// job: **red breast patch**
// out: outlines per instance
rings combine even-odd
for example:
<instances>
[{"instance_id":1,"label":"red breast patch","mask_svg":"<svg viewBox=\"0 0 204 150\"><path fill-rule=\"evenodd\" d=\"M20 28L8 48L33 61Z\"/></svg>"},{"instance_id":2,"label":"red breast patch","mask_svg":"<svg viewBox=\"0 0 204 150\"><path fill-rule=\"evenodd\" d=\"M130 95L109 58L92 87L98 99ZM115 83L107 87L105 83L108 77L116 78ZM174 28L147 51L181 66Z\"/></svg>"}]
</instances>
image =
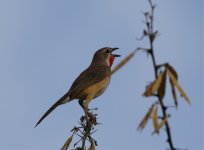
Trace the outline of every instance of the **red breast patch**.
<instances>
[{"instance_id":1,"label":"red breast patch","mask_svg":"<svg viewBox=\"0 0 204 150\"><path fill-rule=\"evenodd\" d=\"M109 63L110 67L111 67L115 58L113 55L110 55L109 59Z\"/></svg>"}]
</instances>

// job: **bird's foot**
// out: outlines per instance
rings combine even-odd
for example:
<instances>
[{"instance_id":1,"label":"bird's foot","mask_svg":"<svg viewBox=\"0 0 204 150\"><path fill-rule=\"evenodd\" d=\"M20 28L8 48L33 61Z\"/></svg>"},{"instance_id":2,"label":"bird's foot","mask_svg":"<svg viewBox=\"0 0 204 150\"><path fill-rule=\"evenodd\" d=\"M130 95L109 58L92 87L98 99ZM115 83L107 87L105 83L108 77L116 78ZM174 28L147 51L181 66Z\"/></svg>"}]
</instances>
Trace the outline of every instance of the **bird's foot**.
<instances>
[{"instance_id":1,"label":"bird's foot","mask_svg":"<svg viewBox=\"0 0 204 150\"><path fill-rule=\"evenodd\" d=\"M84 108L85 116L82 116L81 120L82 122L85 121L88 123L88 122L92 124L97 125L97 117L96 119L97 114L94 114L88 111L91 109Z\"/></svg>"},{"instance_id":2,"label":"bird's foot","mask_svg":"<svg viewBox=\"0 0 204 150\"><path fill-rule=\"evenodd\" d=\"M95 125L97 124L96 114L91 114L93 113L88 112L88 116L90 121Z\"/></svg>"}]
</instances>

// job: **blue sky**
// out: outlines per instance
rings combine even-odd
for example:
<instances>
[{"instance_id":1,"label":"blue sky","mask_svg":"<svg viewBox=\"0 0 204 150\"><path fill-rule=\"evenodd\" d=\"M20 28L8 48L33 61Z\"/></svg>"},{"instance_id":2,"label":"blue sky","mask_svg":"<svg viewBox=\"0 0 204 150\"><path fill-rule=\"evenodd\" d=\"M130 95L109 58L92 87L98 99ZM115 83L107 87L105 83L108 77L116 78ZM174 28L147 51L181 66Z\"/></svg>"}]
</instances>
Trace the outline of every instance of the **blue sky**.
<instances>
[{"instance_id":1,"label":"blue sky","mask_svg":"<svg viewBox=\"0 0 204 150\"><path fill-rule=\"evenodd\" d=\"M105 0L101 1L83 0L63 0L59 1L53 0L0 0L0 66L1 70L0 87L0 116L1 120L0 131L0 149L9 150L48 150L60 149L69 135L71 130L76 124L83 112L76 101L62 106L57 109L36 128L33 127L37 121L46 110L59 98L66 92L78 74L88 66L95 51L100 48L107 46L120 48L119 52L123 57L139 46L147 47L147 42L135 40L142 34L144 25L141 21L143 17L140 11L147 10L148 6L145 0ZM155 0L158 6L156 12L155 27L160 31L160 35L155 43L155 54L158 63L170 62L179 73L179 82L190 98L192 105L190 106L180 97L178 110L168 109L171 114L170 122L175 146L179 148L198 150L204 149L203 143L204 139L203 120L203 83L203 33L204 20L203 11L203 0ZM145 150L164 149L168 147L165 133L161 132L159 136L151 136L153 128L150 122L142 133L136 131L137 126L154 100L142 97L146 84L153 80L153 73L151 61L144 53L137 53L130 62L113 76L110 86L104 94L91 103L91 107L98 107L100 126L94 136L99 145L96 149L115 150L129 150L138 149ZM169 86L165 100L169 105L173 104ZM116 63L123 59L119 58Z\"/></svg>"}]
</instances>

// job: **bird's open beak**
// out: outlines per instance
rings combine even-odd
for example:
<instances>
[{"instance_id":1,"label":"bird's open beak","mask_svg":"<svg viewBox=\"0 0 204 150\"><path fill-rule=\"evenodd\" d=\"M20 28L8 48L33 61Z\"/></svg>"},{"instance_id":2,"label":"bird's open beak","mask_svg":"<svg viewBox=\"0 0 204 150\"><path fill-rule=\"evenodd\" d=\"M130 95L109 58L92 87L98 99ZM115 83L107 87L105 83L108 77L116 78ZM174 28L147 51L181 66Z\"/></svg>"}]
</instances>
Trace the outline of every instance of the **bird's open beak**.
<instances>
[{"instance_id":1,"label":"bird's open beak","mask_svg":"<svg viewBox=\"0 0 204 150\"><path fill-rule=\"evenodd\" d=\"M120 48L112 48L111 53L112 56L116 57L120 57L121 55L116 54L112 54L112 52Z\"/></svg>"}]
</instances>

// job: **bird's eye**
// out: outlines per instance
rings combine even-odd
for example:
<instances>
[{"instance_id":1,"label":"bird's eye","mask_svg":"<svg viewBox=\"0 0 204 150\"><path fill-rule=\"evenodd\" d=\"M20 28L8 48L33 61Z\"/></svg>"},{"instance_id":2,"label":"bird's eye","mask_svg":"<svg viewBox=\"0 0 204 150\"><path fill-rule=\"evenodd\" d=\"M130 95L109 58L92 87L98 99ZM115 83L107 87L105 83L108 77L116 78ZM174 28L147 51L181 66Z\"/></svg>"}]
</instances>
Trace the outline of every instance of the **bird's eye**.
<instances>
[{"instance_id":1,"label":"bird's eye","mask_svg":"<svg viewBox=\"0 0 204 150\"><path fill-rule=\"evenodd\" d=\"M110 53L110 50L108 49L104 52L109 53Z\"/></svg>"}]
</instances>

